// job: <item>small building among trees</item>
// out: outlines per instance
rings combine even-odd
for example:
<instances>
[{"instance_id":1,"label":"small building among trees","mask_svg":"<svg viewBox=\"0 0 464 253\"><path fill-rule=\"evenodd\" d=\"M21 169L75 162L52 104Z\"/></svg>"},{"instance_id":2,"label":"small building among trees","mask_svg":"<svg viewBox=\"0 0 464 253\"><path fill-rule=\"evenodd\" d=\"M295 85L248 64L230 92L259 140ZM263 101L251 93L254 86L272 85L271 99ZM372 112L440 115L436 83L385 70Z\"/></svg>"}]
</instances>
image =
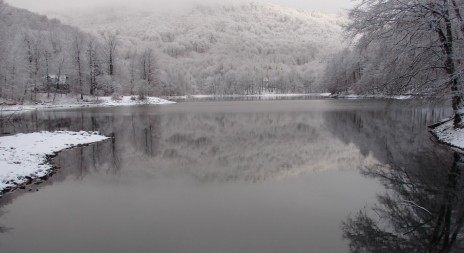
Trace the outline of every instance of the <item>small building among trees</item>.
<instances>
[{"instance_id":1,"label":"small building among trees","mask_svg":"<svg viewBox=\"0 0 464 253\"><path fill-rule=\"evenodd\" d=\"M53 75L51 74L47 76L44 76L44 82L43 89L40 89L44 92L55 91L59 93L66 93L70 92L69 77L66 75Z\"/></svg>"}]
</instances>

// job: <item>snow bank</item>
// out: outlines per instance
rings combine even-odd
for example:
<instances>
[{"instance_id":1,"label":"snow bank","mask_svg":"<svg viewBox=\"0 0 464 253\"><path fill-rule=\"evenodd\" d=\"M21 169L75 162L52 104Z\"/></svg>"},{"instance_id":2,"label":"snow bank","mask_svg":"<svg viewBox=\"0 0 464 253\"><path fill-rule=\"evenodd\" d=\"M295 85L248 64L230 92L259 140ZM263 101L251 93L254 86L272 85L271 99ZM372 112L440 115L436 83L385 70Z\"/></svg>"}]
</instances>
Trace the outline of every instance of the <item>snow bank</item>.
<instances>
[{"instance_id":1,"label":"snow bank","mask_svg":"<svg viewBox=\"0 0 464 253\"><path fill-rule=\"evenodd\" d=\"M440 124L436 127L432 129L432 131L438 139L440 141L449 145L453 147L458 147L456 148L464 149L464 129L455 129L453 126L453 120L449 120Z\"/></svg>"},{"instance_id":2,"label":"snow bank","mask_svg":"<svg viewBox=\"0 0 464 253\"><path fill-rule=\"evenodd\" d=\"M411 99L415 98L411 95L366 95L348 94L333 94L335 95L330 95L330 97L335 98L354 99L388 99L405 100Z\"/></svg>"},{"instance_id":3,"label":"snow bank","mask_svg":"<svg viewBox=\"0 0 464 253\"><path fill-rule=\"evenodd\" d=\"M231 94L227 95L203 95L199 94L199 95L177 96L169 96L166 98L170 99L185 100L192 98L197 99L220 98L252 98L273 99L277 98L306 97L328 97L332 94L328 93L281 93L283 94L277 93L261 93L263 94L241 95L235 95Z\"/></svg>"},{"instance_id":4,"label":"snow bank","mask_svg":"<svg viewBox=\"0 0 464 253\"><path fill-rule=\"evenodd\" d=\"M62 150L82 145L98 142L109 138L104 136L96 132L87 132L83 131L79 132L59 131L57 132L40 132L28 134L19 134L11 136L0 137L0 193L9 188L14 188L33 179L43 177L47 175L51 172L52 166L47 161L47 156L52 155Z\"/></svg>"},{"instance_id":5,"label":"snow bank","mask_svg":"<svg viewBox=\"0 0 464 253\"><path fill-rule=\"evenodd\" d=\"M113 99L112 97L99 97L98 100L98 105L105 106L121 106L138 105L142 105L144 104L153 105L171 104L176 103L171 101L170 101L156 97L148 97L144 100L140 100L136 97L126 96L121 96L121 97L117 99Z\"/></svg>"},{"instance_id":6,"label":"snow bank","mask_svg":"<svg viewBox=\"0 0 464 253\"><path fill-rule=\"evenodd\" d=\"M103 107L120 106L143 105L155 105L172 104L176 102L174 102L163 99L156 97L148 97L143 100L139 100L137 96L122 96L114 100L112 97L93 97L87 96L82 100L77 99L79 98L68 96L58 96L54 103L50 99L46 99L41 93L43 99L39 99L44 102L30 105L6 105L0 106L0 115L8 115L21 112L25 112L40 109L57 109L70 108L93 107Z\"/></svg>"}]
</instances>

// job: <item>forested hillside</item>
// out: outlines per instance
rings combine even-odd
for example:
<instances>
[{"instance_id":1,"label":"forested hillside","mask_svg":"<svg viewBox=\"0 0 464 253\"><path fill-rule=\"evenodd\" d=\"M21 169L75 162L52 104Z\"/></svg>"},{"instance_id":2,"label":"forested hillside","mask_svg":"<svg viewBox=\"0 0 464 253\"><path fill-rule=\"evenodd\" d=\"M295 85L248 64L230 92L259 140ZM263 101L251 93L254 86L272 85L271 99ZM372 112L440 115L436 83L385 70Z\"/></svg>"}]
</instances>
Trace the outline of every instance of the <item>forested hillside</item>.
<instances>
[{"instance_id":1,"label":"forested hillside","mask_svg":"<svg viewBox=\"0 0 464 253\"><path fill-rule=\"evenodd\" d=\"M145 96L159 92L156 88L156 73L154 55L151 49L146 49L133 57L134 61L129 64L117 53L120 49L118 35L108 31L102 31L98 34L85 33L77 28L62 24L58 19L49 19L45 16L38 15L22 9L15 8L0 0L0 99L9 103L15 103L27 101L41 102L45 93L47 101L55 100L57 94L79 94L81 99L86 95L134 94Z\"/></svg>"},{"instance_id":2,"label":"forested hillside","mask_svg":"<svg viewBox=\"0 0 464 253\"><path fill-rule=\"evenodd\" d=\"M125 64L129 65L133 56L147 48L154 50L157 71L156 78L158 90L162 95L204 94L245 94L265 92L308 92L320 90L319 79L329 56L341 49L343 45L341 33L346 18L309 11L301 11L268 4L253 3L238 5L207 5L197 6L187 11L166 14L150 10L138 11L119 8L108 10L97 9L92 12L53 13L68 24L76 25L86 31L96 34L107 31L118 34L120 55L127 62L119 62L120 66Z\"/></svg>"},{"instance_id":3,"label":"forested hillside","mask_svg":"<svg viewBox=\"0 0 464 253\"><path fill-rule=\"evenodd\" d=\"M349 12L349 19L347 23L346 30L353 42L354 47L345 49L335 55L327 66L324 81L326 87L333 93L385 94L394 95L409 94L446 97L452 97L456 107L461 107L462 95L464 32L464 22L462 15L464 8L464 1L389 1L383 1L368 0L362 2Z\"/></svg>"},{"instance_id":4,"label":"forested hillside","mask_svg":"<svg viewBox=\"0 0 464 253\"><path fill-rule=\"evenodd\" d=\"M0 1L0 98L20 100L28 99L35 99L36 91L41 90L51 93L63 91L64 85L69 82L64 80L68 78L71 84L77 77L72 48L74 41L84 38L90 38L90 36L79 31L78 29L62 24L57 19L49 19L44 16L37 15L25 10L14 8ZM60 78L62 82L55 80Z\"/></svg>"},{"instance_id":5,"label":"forested hillside","mask_svg":"<svg viewBox=\"0 0 464 253\"><path fill-rule=\"evenodd\" d=\"M311 92L321 91L326 88L320 86L321 74L329 58L343 47L341 33L345 18L308 11L300 11L268 4L251 3L247 4L200 5L181 12L162 13L150 10L142 11L120 8L79 12L75 11L49 14L51 18L13 7L0 0L0 94L2 101L22 102L26 100L40 102L45 93L48 100L54 100L57 94L79 94L81 99L86 95L106 95L121 94L147 96L203 94L247 94Z\"/></svg>"}]
</instances>

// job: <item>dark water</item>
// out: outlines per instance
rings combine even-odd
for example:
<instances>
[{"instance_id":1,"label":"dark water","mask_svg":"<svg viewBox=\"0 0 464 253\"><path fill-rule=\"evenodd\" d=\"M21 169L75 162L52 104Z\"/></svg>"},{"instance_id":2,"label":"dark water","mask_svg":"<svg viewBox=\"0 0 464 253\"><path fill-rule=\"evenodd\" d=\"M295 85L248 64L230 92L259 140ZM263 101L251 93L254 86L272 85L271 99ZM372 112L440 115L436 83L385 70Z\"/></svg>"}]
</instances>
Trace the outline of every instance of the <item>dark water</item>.
<instances>
[{"instance_id":1,"label":"dark water","mask_svg":"<svg viewBox=\"0 0 464 253\"><path fill-rule=\"evenodd\" d=\"M115 139L93 145L62 152L54 161L60 168L57 174L43 184L7 195L0 199L0 252L267 252L347 252L357 240L348 233L361 229L350 230L349 220L361 210L371 213L369 207L380 201L375 196L393 188L378 171L391 172L393 168L402 168L409 175L447 171L453 166L453 152L433 143L426 126L448 115L449 111L440 106L431 106L409 101L355 100L291 100L293 101L187 102L174 105L87 109L37 112L24 115L12 122L3 123L0 128L1 133L31 132L45 130L97 130ZM434 183L441 176L447 179L447 173L435 173Z\"/></svg>"}]
</instances>

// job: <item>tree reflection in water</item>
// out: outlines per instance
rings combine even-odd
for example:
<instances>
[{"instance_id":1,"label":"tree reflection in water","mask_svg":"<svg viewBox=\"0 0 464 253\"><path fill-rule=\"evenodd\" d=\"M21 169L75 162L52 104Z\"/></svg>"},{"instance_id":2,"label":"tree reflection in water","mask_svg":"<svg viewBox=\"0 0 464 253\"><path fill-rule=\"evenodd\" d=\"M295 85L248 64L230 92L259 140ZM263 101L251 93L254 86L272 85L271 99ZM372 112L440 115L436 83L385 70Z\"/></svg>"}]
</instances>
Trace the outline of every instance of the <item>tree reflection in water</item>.
<instances>
[{"instance_id":1,"label":"tree reflection in water","mask_svg":"<svg viewBox=\"0 0 464 253\"><path fill-rule=\"evenodd\" d=\"M374 103L361 103L356 107L345 109L346 104L338 105L329 111L324 102L312 111L297 111L293 108L283 110L279 104L270 109L249 110L249 104L239 110L223 109L210 112L200 106L191 112L187 110L188 105L162 111L158 108L118 108L94 109L48 112L36 112L24 115L11 125L0 126L0 132L28 132L44 130L96 130L113 137L111 141L99 143L87 147L64 151L54 159L54 164L63 168L50 180L43 183L41 187L70 178L81 179L93 174L109 174L115 177L105 177L117 183L126 178L139 182L143 180L151 181L157 178L172 177L191 178L200 183L243 181L247 182L259 182L319 171L355 168L362 166L371 166L363 172L371 176L381 178L391 191L388 195L381 197L381 204L375 211L383 218L380 222L370 218L371 213L365 210L344 224L345 237L351 240L353 252L379 250L383 252L408 251L427 252L416 246L423 245L428 231L437 222L441 203L439 197L443 197L443 185L446 185L447 172L443 167L449 168L453 162L448 152L439 152L430 146L425 126L441 117L443 112L411 106L391 106L383 111ZM457 196L451 198L452 207L444 205L441 227L449 223L447 244L456 246L460 238L453 239L452 224L457 224L455 213ZM0 201L0 208L11 202L19 194L11 194ZM372 163L390 164L392 160L404 166L372 167ZM389 212L383 205L393 208L397 221L389 222ZM445 236L439 230L436 237L442 245ZM456 176L456 187L460 187L460 177ZM451 217L446 221L447 210L451 210ZM403 221L408 218L414 218L409 224ZM427 149L432 155L423 155ZM411 159L414 154L421 157Z\"/></svg>"},{"instance_id":2,"label":"tree reflection in water","mask_svg":"<svg viewBox=\"0 0 464 253\"><path fill-rule=\"evenodd\" d=\"M377 166L363 169L363 173L370 177L378 178L385 186L388 192L378 196L379 204L370 210L362 210L353 217L348 218L342 225L343 237L349 240L351 252L463 252L464 248L462 228L464 216L464 196L462 171L464 167L464 154L455 151L454 156L432 153L425 157L434 158L421 161L413 158L414 162L419 165L421 169L408 169L404 166L393 164L389 166Z\"/></svg>"},{"instance_id":3,"label":"tree reflection in water","mask_svg":"<svg viewBox=\"0 0 464 253\"><path fill-rule=\"evenodd\" d=\"M463 252L463 234L461 230L464 212L462 169L464 165L463 153L451 153L449 149L438 145L431 140L425 127L447 114L443 111L427 110L406 104L401 107L392 106L381 113L377 110L361 110L350 112L330 112L325 115L328 128L345 143L353 143L366 155L370 153L378 160L380 165L367 165L361 169L364 175L380 180L387 192L378 196L378 203L373 209L366 208L342 222L343 237L349 241L351 252Z\"/></svg>"}]
</instances>

